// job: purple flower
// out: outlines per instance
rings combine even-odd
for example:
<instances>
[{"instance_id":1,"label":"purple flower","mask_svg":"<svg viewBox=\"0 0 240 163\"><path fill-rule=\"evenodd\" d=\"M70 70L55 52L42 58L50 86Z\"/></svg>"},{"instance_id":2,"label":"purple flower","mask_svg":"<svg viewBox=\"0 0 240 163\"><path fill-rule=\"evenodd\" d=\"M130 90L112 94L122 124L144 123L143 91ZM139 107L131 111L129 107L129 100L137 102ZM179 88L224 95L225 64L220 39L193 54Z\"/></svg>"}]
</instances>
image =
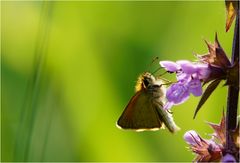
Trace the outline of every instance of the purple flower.
<instances>
[{"instance_id":1,"label":"purple flower","mask_svg":"<svg viewBox=\"0 0 240 163\"><path fill-rule=\"evenodd\" d=\"M215 162L219 161L226 162L239 162L238 158L239 154L239 146L238 142L239 138L239 122L237 126L237 128L233 131L231 136L234 138L234 142L236 147L236 149L230 151L228 151L232 153L227 153L226 144L226 137L225 139L226 133L225 134L226 128L226 126L225 115L223 114L221 121L217 124L212 123L208 122L208 123L214 131L214 133L210 134L211 138L207 140L200 137L200 136L196 131L192 130L189 131L185 133L183 137L187 144L189 144L191 150L196 154L196 159L192 162Z\"/></svg>"},{"instance_id":2,"label":"purple flower","mask_svg":"<svg viewBox=\"0 0 240 163\"><path fill-rule=\"evenodd\" d=\"M190 149L195 153L196 153L196 157L194 160L194 162L209 162L218 161L221 159L222 153L222 146L214 142L213 139L207 140L201 138L195 131L191 130L184 134L184 138L186 142L190 145Z\"/></svg>"},{"instance_id":3,"label":"purple flower","mask_svg":"<svg viewBox=\"0 0 240 163\"><path fill-rule=\"evenodd\" d=\"M184 139L188 144L193 146L197 145L201 143L201 139L197 133L195 132L197 131L191 130L187 132L184 134Z\"/></svg>"},{"instance_id":4,"label":"purple flower","mask_svg":"<svg viewBox=\"0 0 240 163\"><path fill-rule=\"evenodd\" d=\"M232 156L232 155L227 153L225 156L223 156L222 160L220 161L224 163L227 162L236 162L236 158L235 160L234 156Z\"/></svg>"},{"instance_id":5,"label":"purple flower","mask_svg":"<svg viewBox=\"0 0 240 163\"><path fill-rule=\"evenodd\" d=\"M177 83L172 84L168 89L166 95L168 101L164 107L165 109L169 109L174 105L178 105L186 101L189 97L191 93L195 96L201 96L202 94L202 89L201 80L205 79L209 76L210 72L209 68L207 64L194 63L186 60L180 60L176 62L177 63L170 61L160 61L160 65L165 68L168 72L175 72L176 74L177 79Z\"/></svg>"},{"instance_id":6,"label":"purple flower","mask_svg":"<svg viewBox=\"0 0 240 163\"><path fill-rule=\"evenodd\" d=\"M195 63L185 60L178 60L180 61L176 61L176 63L171 61L160 61L160 66L164 68L168 71L171 72L181 73L180 72L190 75L196 74L195 75L200 79L204 79L208 78L208 77L210 73L209 65L208 64L200 63Z\"/></svg>"},{"instance_id":7,"label":"purple flower","mask_svg":"<svg viewBox=\"0 0 240 163\"><path fill-rule=\"evenodd\" d=\"M167 89L166 96L168 101L164 107L165 109L169 109L174 105L176 105L180 104L184 102L188 99L190 94L188 90L188 85L187 85L182 82L177 82L179 83L172 84L168 90Z\"/></svg>"}]
</instances>

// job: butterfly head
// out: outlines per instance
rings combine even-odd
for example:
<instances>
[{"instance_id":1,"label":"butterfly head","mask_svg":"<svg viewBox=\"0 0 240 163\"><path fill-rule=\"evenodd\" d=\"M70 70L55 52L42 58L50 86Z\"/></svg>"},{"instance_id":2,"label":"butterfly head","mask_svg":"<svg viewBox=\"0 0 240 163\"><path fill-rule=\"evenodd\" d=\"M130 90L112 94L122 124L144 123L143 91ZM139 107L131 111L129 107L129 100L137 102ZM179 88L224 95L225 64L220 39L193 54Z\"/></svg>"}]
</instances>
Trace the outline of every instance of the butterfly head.
<instances>
[{"instance_id":1,"label":"butterfly head","mask_svg":"<svg viewBox=\"0 0 240 163\"><path fill-rule=\"evenodd\" d=\"M143 73L143 74L139 76L136 86L135 90L137 91L135 92L142 90L142 89L146 89L149 85L153 85L153 83L154 83L156 79L155 78L151 73L147 72Z\"/></svg>"}]
</instances>

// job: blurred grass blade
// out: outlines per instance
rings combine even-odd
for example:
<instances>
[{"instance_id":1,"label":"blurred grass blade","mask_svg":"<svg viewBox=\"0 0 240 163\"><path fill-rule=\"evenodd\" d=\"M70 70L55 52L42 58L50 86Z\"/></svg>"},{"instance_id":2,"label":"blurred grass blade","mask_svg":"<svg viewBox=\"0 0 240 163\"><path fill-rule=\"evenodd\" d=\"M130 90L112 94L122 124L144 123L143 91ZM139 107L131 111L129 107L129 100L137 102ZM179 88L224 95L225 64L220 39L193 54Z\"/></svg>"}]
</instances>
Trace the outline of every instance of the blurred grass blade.
<instances>
[{"instance_id":1,"label":"blurred grass blade","mask_svg":"<svg viewBox=\"0 0 240 163\"><path fill-rule=\"evenodd\" d=\"M26 147L24 160L29 162L29 155L32 138L33 131L33 127L34 125L38 107L37 105L39 93L41 82L42 73L44 68L44 64L47 46L48 44L48 39L50 22L49 18L51 13L52 7L52 2L50 2L44 1L43 3L42 14L39 27L39 34L36 47L35 54L36 59L35 60L36 62L34 70L33 90L32 91L33 98L31 102L30 108L31 113L29 119L29 131L27 137Z\"/></svg>"},{"instance_id":2,"label":"blurred grass blade","mask_svg":"<svg viewBox=\"0 0 240 163\"><path fill-rule=\"evenodd\" d=\"M45 58L48 39L49 31L49 22L48 18L50 14L51 10L52 2L47 2L43 1L42 4L41 18L40 18L38 34L36 38L36 43L34 55L35 57L33 64L33 71L31 76L29 80L29 82L26 93L25 101L23 105L22 111L19 119L20 119L19 125L17 133L18 137L16 139L14 153L14 161L28 161L29 157L29 153L32 139L32 134L36 116L37 112L39 96L40 86L41 84L42 72L44 68L44 60ZM20 153L18 152L21 151Z\"/></svg>"}]
</instances>

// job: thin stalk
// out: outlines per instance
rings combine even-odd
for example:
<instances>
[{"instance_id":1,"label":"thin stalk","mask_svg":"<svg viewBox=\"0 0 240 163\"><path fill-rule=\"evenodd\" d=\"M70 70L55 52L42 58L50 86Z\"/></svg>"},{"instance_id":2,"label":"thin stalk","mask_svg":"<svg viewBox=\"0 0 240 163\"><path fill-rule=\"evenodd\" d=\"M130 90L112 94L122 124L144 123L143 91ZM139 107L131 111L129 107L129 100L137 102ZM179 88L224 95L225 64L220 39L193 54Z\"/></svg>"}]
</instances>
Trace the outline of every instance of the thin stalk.
<instances>
[{"instance_id":1,"label":"thin stalk","mask_svg":"<svg viewBox=\"0 0 240 163\"><path fill-rule=\"evenodd\" d=\"M233 135L231 133L236 129L237 125L237 117L238 101L239 91L239 87L233 86L229 86L228 89L227 107L226 120L226 153L234 154L236 150L236 148L235 144L231 135ZM231 63L233 64L237 62L239 62L239 6L237 9L235 26L234 33L233 43L232 50L232 58ZM239 74L237 74L238 76L237 78L238 82L236 83L239 83ZM239 5L238 3L237 7Z\"/></svg>"},{"instance_id":2,"label":"thin stalk","mask_svg":"<svg viewBox=\"0 0 240 163\"><path fill-rule=\"evenodd\" d=\"M32 73L28 81L27 89L23 106L21 110L21 114L19 118L19 124L16 136L13 157L13 161L29 161L33 159L31 157L34 138L33 136L34 132L35 123L39 109L39 100L41 96L41 93L45 91L41 86L43 85L44 79L45 62L45 58L47 51L48 42L50 30L50 23L52 10L53 6L53 2L42 1L41 6L38 34L37 32L35 49L34 54L35 58L34 59ZM47 145L42 145L45 146Z\"/></svg>"},{"instance_id":3,"label":"thin stalk","mask_svg":"<svg viewBox=\"0 0 240 163\"><path fill-rule=\"evenodd\" d=\"M39 91L38 89L39 85L40 72L40 68L43 59L41 50L43 49L43 42L45 37L43 37L43 30L42 30L44 25L43 22L45 10L43 5L47 2L43 2L41 8L41 12L36 42L34 54L35 57L33 63L33 67L32 74L28 80L27 85L26 92L23 105L21 111L19 119L19 124L16 136L14 151L13 157L14 156L13 161L26 161L28 154L26 154L28 150L30 143L29 139L31 132L30 134L31 126L32 124L28 122L33 118L30 116L35 116L33 112L35 112L37 95Z\"/></svg>"},{"instance_id":4,"label":"thin stalk","mask_svg":"<svg viewBox=\"0 0 240 163\"><path fill-rule=\"evenodd\" d=\"M33 139L33 132L36 118L38 110L38 103L40 94L40 90L41 82L43 75L44 64L47 46L49 31L49 21L48 19L50 15L52 7L51 2L45 2L45 0L42 4L42 10L39 27L39 31L36 43L35 54L35 61L34 63L32 83L30 93L30 99L28 107L28 113L26 118L26 122L25 126L27 131L25 141L26 141L23 160L27 161L31 160L30 156L32 139Z\"/></svg>"}]
</instances>

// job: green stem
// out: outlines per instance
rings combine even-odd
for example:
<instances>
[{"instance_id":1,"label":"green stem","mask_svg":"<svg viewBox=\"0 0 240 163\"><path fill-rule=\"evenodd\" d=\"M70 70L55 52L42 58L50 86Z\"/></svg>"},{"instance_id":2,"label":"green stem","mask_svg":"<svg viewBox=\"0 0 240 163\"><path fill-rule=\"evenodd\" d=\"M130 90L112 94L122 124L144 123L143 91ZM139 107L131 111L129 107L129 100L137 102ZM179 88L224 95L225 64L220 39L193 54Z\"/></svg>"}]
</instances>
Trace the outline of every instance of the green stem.
<instances>
[{"instance_id":1,"label":"green stem","mask_svg":"<svg viewBox=\"0 0 240 163\"><path fill-rule=\"evenodd\" d=\"M234 141L232 137L232 132L236 129L237 125L237 117L238 101L239 91L239 87L233 86L229 86L228 89L227 107L226 120L226 153L229 153L233 155L235 154L237 149L236 148ZM239 8L237 8L236 18L234 34L232 50L232 62L231 60L232 65L237 62L239 61ZM236 83L239 83L239 72L237 75L238 82Z\"/></svg>"}]
</instances>

